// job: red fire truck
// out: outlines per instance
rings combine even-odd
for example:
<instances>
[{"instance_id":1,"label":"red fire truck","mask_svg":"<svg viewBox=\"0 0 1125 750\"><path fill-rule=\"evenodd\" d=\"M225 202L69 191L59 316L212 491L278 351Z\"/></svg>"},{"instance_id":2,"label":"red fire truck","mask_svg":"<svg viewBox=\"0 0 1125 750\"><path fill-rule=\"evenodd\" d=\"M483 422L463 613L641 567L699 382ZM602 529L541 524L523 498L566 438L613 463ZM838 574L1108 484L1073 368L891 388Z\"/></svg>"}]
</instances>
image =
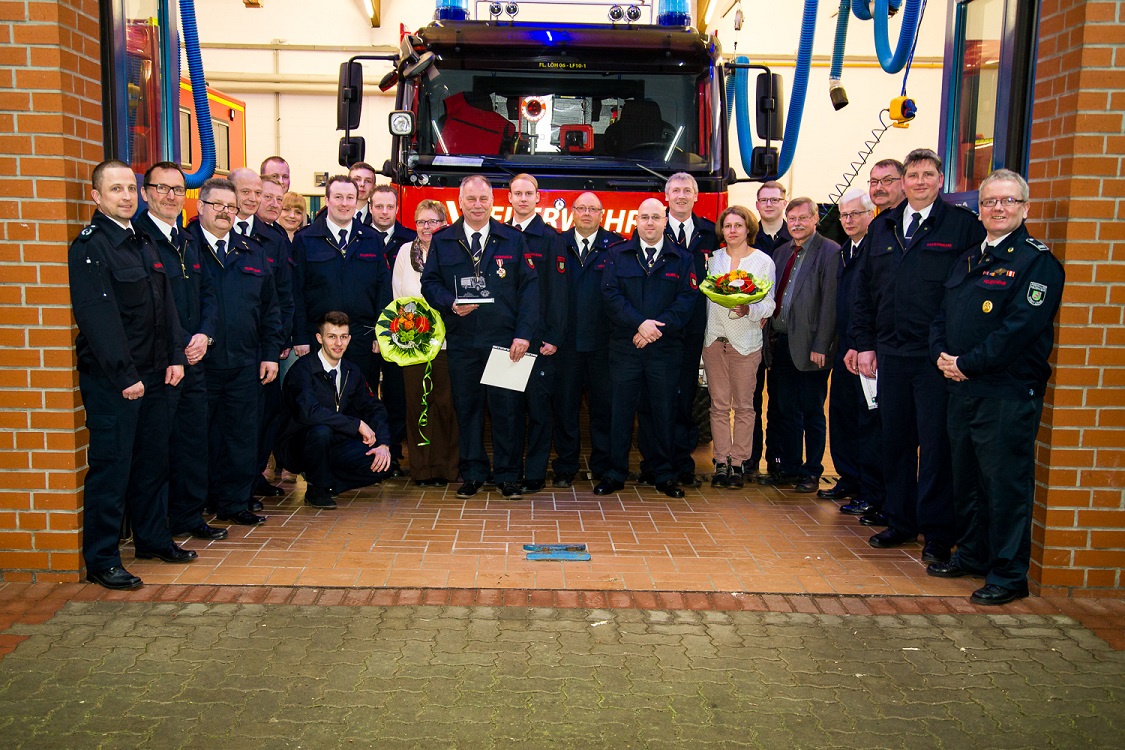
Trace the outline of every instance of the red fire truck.
<instances>
[{"instance_id":1,"label":"red fire truck","mask_svg":"<svg viewBox=\"0 0 1125 750\"><path fill-rule=\"evenodd\" d=\"M736 178L728 163L726 92L719 42L684 24L670 26L621 23L571 25L443 19L403 38L399 56L358 56L342 66L338 126L347 132L341 143L341 165L363 161L363 139L350 134L358 126L362 79L361 60L384 59L396 63L380 87L397 86L396 110L391 114L392 152L381 171L399 187L401 215L409 226L417 203L425 197L443 202L456 219L458 183L466 174L485 173L498 188L520 173L534 174L541 188L540 213L546 222L563 231L572 226L571 204L582 191L596 191L605 205L604 227L631 235L638 205L647 197L662 196L666 177L678 172L691 173L699 183L698 213L714 220L726 205L728 184ZM505 220L511 215L504 190L496 190L495 219ZM766 117L759 125L780 133L779 118ZM761 97L774 113L779 109L776 98ZM767 142L762 155L777 155ZM776 85L777 77L766 75L766 85Z\"/></svg>"}]
</instances>

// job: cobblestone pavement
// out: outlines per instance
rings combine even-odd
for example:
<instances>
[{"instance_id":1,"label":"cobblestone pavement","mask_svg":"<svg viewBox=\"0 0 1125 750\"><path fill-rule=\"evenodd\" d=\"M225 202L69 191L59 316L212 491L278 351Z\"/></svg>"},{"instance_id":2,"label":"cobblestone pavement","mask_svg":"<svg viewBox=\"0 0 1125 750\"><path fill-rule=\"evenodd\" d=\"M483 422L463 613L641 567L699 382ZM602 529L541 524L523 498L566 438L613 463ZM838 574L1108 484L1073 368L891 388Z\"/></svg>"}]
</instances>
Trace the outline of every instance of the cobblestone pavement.
<instances>
[{"instance_id":1,"label":"cobblestone pavement","mask_svg":"<svg viewBox=\"0 0 1125 750\"><path fill-rule=\"evenodd\" d=\"M1125 657L1067 615L1004 614L852 615L715 611L456 606L314 606L222 603L70 601L40 623L16 622L5 633L24 638L0 663L0 746L7 748L271 749L276 748L827 748L1122 748L1125 725Z\"/></svg>"}]
</instances>

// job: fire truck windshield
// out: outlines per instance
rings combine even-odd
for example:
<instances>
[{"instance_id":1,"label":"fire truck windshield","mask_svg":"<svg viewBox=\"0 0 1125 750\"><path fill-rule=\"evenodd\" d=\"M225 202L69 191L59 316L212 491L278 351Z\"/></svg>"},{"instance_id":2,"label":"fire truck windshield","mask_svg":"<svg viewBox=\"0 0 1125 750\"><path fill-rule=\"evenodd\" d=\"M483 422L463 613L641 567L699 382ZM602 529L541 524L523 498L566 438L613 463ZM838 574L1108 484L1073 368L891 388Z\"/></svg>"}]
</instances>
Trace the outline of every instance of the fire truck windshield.
<instances>
[{"instance_id":1,"label":"fire truck windshield","mask_svg":"<svg viewBox=\"0 0 1125 750\"><path fill-rule=\"evenodd\" d=\"M501 168L548 166L554 171L626 168L642 170L712 172L718 167L719 140L712 123L717 120L718 98L710 72L691 71L627 73L589 70L575 62L573 71L562 64L548 70L501 70L441 69L423 79L407 93L417 112L418 130L405 155L415 168L430 164L435 166L466 157L480 157Z\"/></svg>"}]
</instances>

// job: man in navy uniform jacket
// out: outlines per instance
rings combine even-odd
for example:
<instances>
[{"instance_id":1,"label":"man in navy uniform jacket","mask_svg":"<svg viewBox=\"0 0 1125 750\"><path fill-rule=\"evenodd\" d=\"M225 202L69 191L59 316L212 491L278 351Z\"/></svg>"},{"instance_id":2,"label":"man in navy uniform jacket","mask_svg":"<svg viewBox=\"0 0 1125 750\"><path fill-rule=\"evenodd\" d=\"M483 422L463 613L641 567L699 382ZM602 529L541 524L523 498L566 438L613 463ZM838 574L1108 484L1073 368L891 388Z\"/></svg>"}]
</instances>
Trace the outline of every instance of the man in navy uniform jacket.
<instances>
[{"instance_id":1,"label":"man in navy uniform jacket","mask_svg":"<svg viewBox=\"0 0 1125 750\"><path fill-rule=\"evenodd\" d=\"M283 413L281 430L276 447L282 466L293 472L305 472L307 482L306 503L317 508L336 508L335 493L379 482L386 474L391 464L390 439L385 407L371 392L359 366L343 358L350 339L348 315L338 311L331 311L322 316L316 337L320 347L317 352L300 358L289 370L283 386Z\"/></svg>"}]
</instances>

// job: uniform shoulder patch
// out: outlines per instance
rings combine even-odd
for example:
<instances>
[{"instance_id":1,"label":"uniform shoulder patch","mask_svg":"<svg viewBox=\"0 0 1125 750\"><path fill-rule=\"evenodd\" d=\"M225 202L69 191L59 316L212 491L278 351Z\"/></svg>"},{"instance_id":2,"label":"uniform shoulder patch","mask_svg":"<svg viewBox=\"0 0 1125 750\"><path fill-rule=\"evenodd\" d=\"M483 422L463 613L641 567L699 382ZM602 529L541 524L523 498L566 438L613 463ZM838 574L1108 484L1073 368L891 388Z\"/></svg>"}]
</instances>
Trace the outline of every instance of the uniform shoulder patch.
<instances>
[{"instance_id":1,"label":"uniform shoulder patch","mask_svg":"<svg viewBox=\"0 0 1125 750\"><path fill-rule=\"evenodd\" d=\"M1028 237L1026 239L1026 243L1037 250L1041 252L1050 252L1049 248L1045 244L1034 238Z\"/></svg>"},{"instance_id":2,"label":"uniform shoulder patch","mask_svg":"<svg viewBox=\"0 0 1125 750\"><path fill-rule=\"evenodd\" d=\"M87 226L79 233L79 237L84 240L88 239L95 234L98 229L96 226L91 224Z\"/></svg>"}]
</instances>

